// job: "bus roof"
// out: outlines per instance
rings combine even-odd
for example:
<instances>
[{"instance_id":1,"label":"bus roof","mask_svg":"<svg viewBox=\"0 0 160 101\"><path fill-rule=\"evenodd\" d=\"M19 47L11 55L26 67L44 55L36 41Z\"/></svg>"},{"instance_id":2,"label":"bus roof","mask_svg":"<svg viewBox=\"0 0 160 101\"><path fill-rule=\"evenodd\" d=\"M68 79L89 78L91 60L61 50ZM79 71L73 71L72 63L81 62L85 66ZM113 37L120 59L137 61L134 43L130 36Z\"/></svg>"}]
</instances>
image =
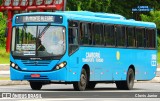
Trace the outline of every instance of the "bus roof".
<instances>
[{"instance_id":1,"label":"bus roof","mask_svg":"<svg viewBox=\"0 0 160 101\"><path fill-rule=\"evenodd\" d=\"M126 18L122 16L117 14L104 13L96 12L96 13L88 11L63 11L63 13L70 14L79 15L84 16L88 16L92 17L90 16L94 17L105 18L118 19L124 19ZM57 11L60 12L62 11Z\"/></svg>"},{"instance_id":2,"label":"bus roof","mask_svg":"<svg viewBox=\"0 0 160 101\"><path fill-rule=\"evenodd\" d=\"M134 21L136 20L130 19L126 19L126 18L122 16L117 14L103 13L97 12L81 11L58 11L54 12L38 12L28 13L16 14L20 16L21 15L34 15L41 14L45 15L43 14L50 15L61 15L66 17L67 19L71 20L75 20L79 21L77 20L88 22L94 22L113 24L119 24L133 26L148 27L152 28L156 28L156 24L152 22Z\"/></svg>"}]
</instances>

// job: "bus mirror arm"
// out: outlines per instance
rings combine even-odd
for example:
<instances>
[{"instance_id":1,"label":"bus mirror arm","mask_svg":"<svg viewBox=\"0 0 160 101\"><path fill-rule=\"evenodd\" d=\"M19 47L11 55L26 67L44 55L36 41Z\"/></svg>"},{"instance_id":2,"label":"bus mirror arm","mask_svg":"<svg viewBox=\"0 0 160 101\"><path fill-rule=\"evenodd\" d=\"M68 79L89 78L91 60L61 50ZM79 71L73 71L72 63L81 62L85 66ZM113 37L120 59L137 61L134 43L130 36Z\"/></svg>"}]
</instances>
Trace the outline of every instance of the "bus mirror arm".
<instances>
[{"instance_id":1,"label":"bus mirror arm","mask_svg":"<svg viewBox=\"0 0 160 101\"><path fill-rule=\"evenodd\" d=\"M8 35L8 26L5 30L4 36L7 37Z\"/></svg>"}]
</instances>

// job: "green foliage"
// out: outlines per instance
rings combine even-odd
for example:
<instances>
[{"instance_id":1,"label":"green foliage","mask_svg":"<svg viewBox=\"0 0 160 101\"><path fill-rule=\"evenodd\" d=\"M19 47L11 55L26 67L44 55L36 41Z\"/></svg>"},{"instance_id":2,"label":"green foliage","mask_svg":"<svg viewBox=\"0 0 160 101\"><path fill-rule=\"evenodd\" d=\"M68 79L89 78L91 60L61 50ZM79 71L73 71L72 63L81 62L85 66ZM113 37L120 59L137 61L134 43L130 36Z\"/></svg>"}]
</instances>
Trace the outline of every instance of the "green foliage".
<instances>
[{"instance_id":1,"label":"green foliage","mask_svg":"<svg viewBox=\"0 0 160 101\"><path fill-rule=\"evenodd\" d=\"M67 10L76 11L84 10L96 12L105 12L114 13L122 15L127 18L131 18L133 17L133 13L134 13L136 12L132 12L132 8L136 8L138 6L148 6L154 9L155 10L160 8L160 0L67 0ZM144 12L139 12L142 13Z\"/></svg>"},{"instance_id":2,"label":"green foliage","mask_svg":"<svg viewBox=\"0 0 160 101\"><path fill-rule=\"evenodd\" d=\"M0 6L2 4L2 0L0 0Z\"/></svg>"},{"instance_id":3,"label":"green foliage","mask_svg":"<svg viewBox=\"0 0 160 101\"><path fill-rule=\"evenodd\" d=\"M146 15L142 14L141 17L143 21L154 22L156 25L158 30L159 29L160 31L160 11L152 11L151 10L150 15Z\"/></svg>"},{"instance_id":4,"label":"green foliage","mask_svg":"<svg viewBox=\"0 0 160 101\"><path fill-rule=\"evenodd\" d=\"M9 62L9 53L7 53L4 47L0 47L0 64L8 64Z\"/></svg>"},{"instance_id":5,"label":"green foliage","mask_svg":"<svg viewBox=\"0 0 160 101\"><path fill-rule=\"evenodd\" d=\"M160 64L160 51L158 51L158 64Z\"/></svg>"},{"instance_id":6,"label":"green foliage","mask_svg":"<svg viewBox=\"0 0 160 101\"><path fill-rule=\"evenodd\" d=\"M160 49L160 37L157 37L157 45L159 51Z\"/></svg>"},{"instance_id":7,"label":"green foliage","mask_svg":"<svg viewBox=\"0 0 160 101\"><path fill-rule=\"evenodd\" d=\"M159 36L160 32L160 11L151 11L149 15L145 15L143 14L141 15L141 19L144 21L150 22L154 22L156 24L157 28L158 32L157 30L158 34L157 41L158 50L160 50L160 34Z\"/></svg>"},{"instance_id":8,"label":"green foliage","mask_svg":"<svg viewBox=\"0 0 160 101\"><path fill-rule=\"evenodd\" d=\"M108 8L108 12L113 13L119 14L122 15L127 18L133 18L134 13L138 14L139 13L144 13L144 12L132 12L132 8L136 8L138 6L148 6L152 8L154 8L154 10L159 9L160 7L160 0L111 0L110 7ZM148 12L145 12L145 14L146 13Z\"/></svg>"},{"instance_id":9,"label":"green foliage","mask_svg":"<svg viewBox=\"0 0 160 101\"><path fill-rule=\"evenodd\" d=\"M5 47L5 43L6 41L5 36L6 22L6 18L5 16L4 18L2 13L0 13L0 47Z\"/></svg>"},{"instance_id":10,"label":"green foliage","mask_svg":"<svg viewBox=\"0 0 160 101\"><path fill-rule=\"evenodd\" d=\"M75 0L77 1L73 0L67 0L67 10L76 11L80 11L81 10L86 11L101 12L107 12L108 6L109 8L110 2L112 0Z\"/></svg>"}]
</instances>

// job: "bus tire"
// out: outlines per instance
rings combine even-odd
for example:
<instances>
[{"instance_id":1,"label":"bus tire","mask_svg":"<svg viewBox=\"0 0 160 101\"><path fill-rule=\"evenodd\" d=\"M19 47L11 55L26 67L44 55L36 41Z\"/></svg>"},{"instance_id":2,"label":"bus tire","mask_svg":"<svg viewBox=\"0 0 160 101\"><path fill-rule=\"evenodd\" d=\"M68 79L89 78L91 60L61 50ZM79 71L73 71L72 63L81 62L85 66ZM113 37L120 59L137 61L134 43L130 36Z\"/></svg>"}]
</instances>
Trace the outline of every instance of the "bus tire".
<instances>
[{"instance_id":1,"label":"bus tire","mask_svg":"<svg viewBox=\"0 0 160 101\"><path fill-rule=\"evenodd\" d=\"M86 88L87 89L94 89L96 85L96 83L94 82L88 82Z\"/></svg>"},{"instance_id":2,"label":"bus tire","mask_svg":"<svg viewBox=\"0 0 160 101\"><path fill-rule=\"evenodd\" d=\"M133 89L134 81L135 77L134 72L135 71L131 68L130 67L127 73L127 76L126 81L117 81L115 82L118 89L125 90L129 90Z\"/></svg>"},{"instance_id":3,"label":"bus tire","mask_svg":"<svg viewBox=\"0 0 160 101\"><path fill-rule=\"evenodd\" d=\"M30 82L30 86L32 89L33 90L40 90L42 87L42 83L40 82Z\"/></svg>"},{"instance_id":4,"label":"bus tire","mask_svg":"<svg viewBox=\"0 0 160 101\"><path fill-rule=\"evenodd\" d=\"M84 91L86 89L87 81L87 77L88 79L86 71L83 67L80 77L80 81L73 83L74 90L80 91Z\"/></svg>"}]
</instances>

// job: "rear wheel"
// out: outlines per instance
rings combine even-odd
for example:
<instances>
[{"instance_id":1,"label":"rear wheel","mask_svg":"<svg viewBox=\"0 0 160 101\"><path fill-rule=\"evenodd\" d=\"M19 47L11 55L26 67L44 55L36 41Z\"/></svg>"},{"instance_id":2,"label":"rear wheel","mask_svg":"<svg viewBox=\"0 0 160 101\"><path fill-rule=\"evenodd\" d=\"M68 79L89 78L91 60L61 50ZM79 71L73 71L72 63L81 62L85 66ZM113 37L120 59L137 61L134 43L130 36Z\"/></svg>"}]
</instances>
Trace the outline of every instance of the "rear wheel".
<instances>
[{"instance_id":1,"label":"rear wheel","mask_svg":"<svg viewBox=\"0 0 160 101\"><path fill-rule=\"evenodd\" d=\"M80 77L80 81L73 83L74 90L80 91L84 91L86 89L87 81L87 77L88 79L87 74L85 69L82 69L81 76Z\"/></svg>"},{"instance_id":2,"label":"rear wheel","mask_svg":"<svg viewBox=\"0 0 160 101\"><path fill-rule=\"evenodd\" d=\"M133 69L129 68L127 75L127 80L125 81L116 81L116 85L118 89L126 90L130 90L133 89L134 81L135 77Z\"/></svg>"},{"instance_id":3,"label":"rear wheel","mask_svg":"<svg viewBox=\"0 0 160 101\"><path fill-rule=\"evenodd\" d=\"M30 80L30 86L32 89L33 90L40 90L42 87L42 83L40 82L31 82Z\"/></svg>"}]
</instances>

